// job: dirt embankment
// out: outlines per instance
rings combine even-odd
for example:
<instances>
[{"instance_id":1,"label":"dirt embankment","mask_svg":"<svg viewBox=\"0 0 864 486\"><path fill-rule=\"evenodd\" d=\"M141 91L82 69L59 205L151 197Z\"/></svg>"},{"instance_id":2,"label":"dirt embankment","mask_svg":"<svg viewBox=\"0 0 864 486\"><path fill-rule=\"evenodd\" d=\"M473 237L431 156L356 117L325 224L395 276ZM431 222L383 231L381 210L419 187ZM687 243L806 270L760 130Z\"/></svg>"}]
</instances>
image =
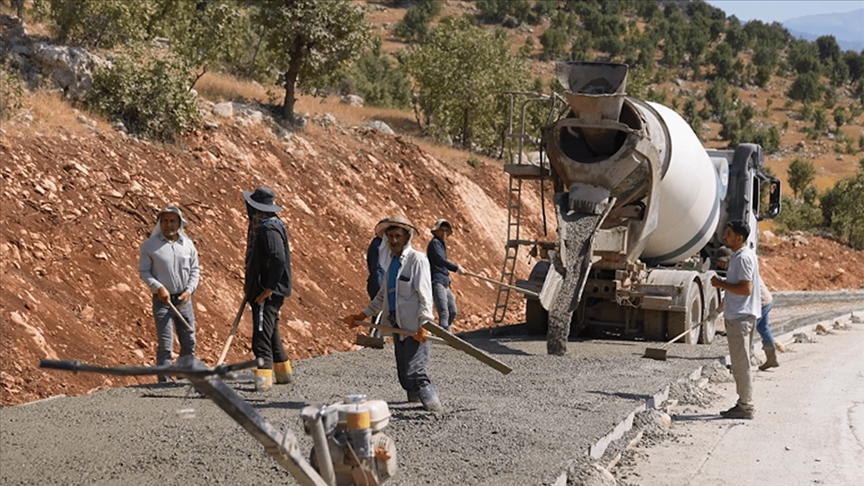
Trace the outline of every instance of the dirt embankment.
<instances>
[{"instance_id":1,"label":"dirt embankment","mask_svg":"<svg viewBox=\"0 0 864 486\"><path fill-rule=\"evenodd\" d=\"M58 394L81 394L93 389L137 383L136 379L78 375L65 377L62 382L38 369L39 358L80 359L104 365L152 365L156 346L148 291L137 275L139 244L150 234L159 208L176 202L190 222L188 232L201 253L202 280L194 299L198 331L198 355L206 362L216 362L241 299L246 220L241 191L265 184L275 189L290 233L295 290L282 312L284 336L290 356L295 359L353 349L354 336L337 319L365 306L365 254L375 223L383 217L402 212L420 229L413 245L425 251L432 222L446 216L457 228L448 249L451 259L475 272L499 279L506 228L507 179L500 166L482 164L479 168L442 162L402 138L363 128L314 125L285 143L262 129L227 126L193 134L170 146L133 141L110 130L81 135L62 129L50 134L22 133L8 125L0 139L2 224L0 246L2 271L0 403L10 405ZM461 311L455 327L463 331L491 325L490 311L497 293L486 282L456 277L453 284ZM251 359L248 309L227 360ZM541 230L539 198L527 194L525 238ZM523 253L517 271L526 276L529 257ZM511 321L520 317L518 299L512 299Z\"/></svg>"},{"instance_id":2,"label":"dirt embankment","mask_svg":"<svg viewBox=\"0 0 864 486\"><path fill-rule=\"evenodd\" d=\"M278 140L263 128L230 126L191 134L174 145L165 146L131 140L109 129L83 133L60 128L43 134L6 125L0 139L0 206L3 222L0 232L0 328L3 338L0 347L0 404L17 404L62 393L76 395L100 388L140 383L139 379L72 374L59 379L37 369L39 358L80 359L99 365L153 365L156 347L148 291L137 276L138 246L150 234L158 208L177 203L190 223L188 230L200 252L203 278L194 298L198 330L198 356L212 365L218 357L241 298L246 223L241 192L265 184L275 189L290 231L295 288L282 313L284 338L293 360L353 349L354 333L338 323L338 318L365 305L365 253L375 222L388 215L404 212L421 230L413 243L424 251L429 238L428 228L437 217L448 217L457 227L449 248L451 259L476 272L499 278L507 223L507 178L499 165L489 163L474 169L463 161L441 161L403 138L363 128L335 125L323 128L314 124L287 142ZM829 240L811 238L792 241L771 240L763 244L763 272L769 285L782 290L857 289L864 287L864 252L854 252ZM465 277L453 278L460 312L455 325L458 332L493 325L491 315L496 293L490 284ZM535 184L528 184L525 194L523 240L542 234L541 208ZM232 362L251 358L248 310L227 359ZM521 298L512 298L507 323L522 319ZM522 251L516 275L526 277L533 260Z\"/></svg>"}]
</instances>

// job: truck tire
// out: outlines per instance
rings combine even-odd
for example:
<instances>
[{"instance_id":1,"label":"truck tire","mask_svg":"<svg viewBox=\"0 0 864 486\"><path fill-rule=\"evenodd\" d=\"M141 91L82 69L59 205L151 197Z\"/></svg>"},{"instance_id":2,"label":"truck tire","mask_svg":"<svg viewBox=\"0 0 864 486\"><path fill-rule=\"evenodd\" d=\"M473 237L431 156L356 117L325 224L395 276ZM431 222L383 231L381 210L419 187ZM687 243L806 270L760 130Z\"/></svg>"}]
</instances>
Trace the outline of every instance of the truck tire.
<instances>
[{"instance_id":1,"label":"truck tire","mask_svg":"<svg viewBox=\"0 0 864 486\"><path fill-rule=\"evenodd\" d=\"M720 302L719 289L709 288L706 307L705 318L700 330L699 339L699 344L710 344L713 340L715 336L718 322L721 314L720 307Z\"/></svg>"},{"instance_id":2,"label":"truck tire","mask_svg":"<svg viewBox=\"0 0 864 486\"><path fill-rule=\"evenodd\" d=\"M543 308L542 305L538 299L526 299L526 310L525 314L526 324L526 328L529 335L546 335L548 328L548 311Z\"/></svg>"},{"instance_id":3,"label":"truck tire","mask_svg":"<svg viewBox=\"0 0 864 486\"><path fill-rule=\"evenodd\" d=\"M674 337L684 332L687 328L693 326L690 331L676 341L690 344L694 344L698 343L700 332L700 328L699 324L702 319L702 300L700 288L696 282L691 282L688 286L687 295L684 312L670 312L669 315L667 331L670 340Z\"/></svg>"}]
</instances>

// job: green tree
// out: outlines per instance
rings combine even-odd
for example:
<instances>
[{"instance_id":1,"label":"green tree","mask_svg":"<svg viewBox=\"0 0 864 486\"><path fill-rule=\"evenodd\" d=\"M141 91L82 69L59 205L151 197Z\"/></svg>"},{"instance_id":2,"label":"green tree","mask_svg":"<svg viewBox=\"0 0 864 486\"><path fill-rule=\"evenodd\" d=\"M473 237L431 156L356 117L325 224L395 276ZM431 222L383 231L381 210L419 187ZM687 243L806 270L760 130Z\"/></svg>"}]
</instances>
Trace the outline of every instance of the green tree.
<instances>
[{"instance_id":1,"label":"green tree","mask_svg":"<svg viewBox=\"0 0 864 486\"><path fill-rule=\"evenodd\" d=\"M823 35L816 39L815 43L818 50L821 63L824 65L830 66L840 61L841 57L841 51L836 39L833 35Z\"/></svg>"},{"instance_id":2,"label":"green tree","mask_svg":"<svg viewBox=\"0 0 864 486\"><path fill-rule=\"evenodd\" d=\"M737 54L748 46L749 41L747 35L741 26L740 22L735 17L731 17L728 21L728 25L726 29L725 38L726 43L731 47L733 54L737 56Z\"/></svg>"},{"instance_id":3,"label":"green tree","mask_svg":"<svg viewBox=\"0 0 864 486\"><path fill-rule=\"evenodd\" d=\"M718 116L722 117L729 107L731 103L728 93L728 82L723 78L716 78L711 82L706 91L705 98L706 102L711 108L711 113Z\"/></svg>"},{"instance_id":4,"label":"green tree","mask_svg":"<svg viewBox=\"0 0 864 486\"><path fill-rule=\"evenodd\" d=\"M719 43L709 54L707 60L714 65L716 76L726 80L731 83L735 80L737 74L735 63L735 58L729 45L725 43Z\"/></svg>"},{"instance_id":5,"label":"green tree","mask_svg":"<svg viewBox=\"0 0 864 486\"><path fill-rule=\"evenodd\" d=\"M507 113L507 91L523 89L528 85L529 76L524 61L511 55L506 32L494 32L476 27L466 18L445 17L432 32L426 44L413 46L399 57L403 67L413 78L419 91L419 106L424 119L418 121L427 132L443 139L452 138L468 149L476 145L487 152L500 147L500 135L505 126Z\"/></svg>"},{"instance_id":6,"label":"green tree","mask_svg":"<svg viewBox=\"0 0 864 486\"><path fill-rule=\"evenodd\" d=\"M847 110L844 106L840 106L835 108L833 112L833 118L835 122L838 132L840 127L845 124L848 120Z\"/></svg>"},{"instance_id":7,"label":"green tree","mask_svg":"<svg viewBox=\"0 0 864 486\"><path fill-rule=\"evenodd\" d=\"M382 40L376 36L372 49L367 52L348 68L341 70L330 83L343 85L345 94L356 92L364 99L365 104L374 106L406 108L411 106L412 94L410 82L405 73L395 67L391 61L390 57L382 52Z\"/></svg>"},{"instance_id":8,"label":"green tree","mask_svg":"<svg viewBox=\"0 0 864 486\"><path fill-rule=\"evenodd\" d=\"M843 55L843 61L847 66L849 74L849 79L853 84L864 76L864 51L857 53L853 51L846 51Z\"/></svg>"},{"instance_id":9,"label":"green tree","mask_svg":"<svg viewBox=\"0 0 864 486\"><path fill-rule=\"evenodd\" d=\"M820 204L825 222L835 234L845 239L850 247L857 250L864 250L864 158L859 163L859 167L855 176L837 181L835 185L824 193L820 199Z\"/></svg>"},{"instance_id":10,"label":"green tree","mask_svg":"<svg viewBox=\"0 0 864 486\"><path fill-rule=\"evenodd\" d=\"M520 22L527 20L531 7L527 0L477 0L476 4L481 13L481 17L484 21L492 23L501 23L507 15L512 16Z\"/></svg>"},{"instance_id":11,"label":"green tree","mask_svg":"<svg viewBox=\"0 0 864 486\"><path fill-rule=\"evenodd\" d=\"M562 57L566 49L568 38L566 32L558 28L551 27L543 32L540 37L540 41L542 48L541 60L557 59Z\"/></svg>"},{"instance_id":12,"label":"green tree","mask_svg":"<svg viewBox=\"0 0 864 486\"><path fill-rule=\"evenodd\" d=\"M790 163L787 173L787 179L790 187L793 191L793 195L797 198L803 192L805 188L812 184L816 172L812 162L799 158L795 158Z\"/></svg>"},{"instance_id":13,"label":"green tree","mask_svg":"<svg viewBox=\"0 0 864 486\"><path fill-rule=\"evenodd\" d=\"M792 231L812 231L822 226L824 223L820 209L809 203L796 199L791 198L787 196L782 196L782 206L783 210L775 220L781 233Z\"/></svg>"},{"instance_id":14,"label":"green tree","mask_svg":"<svg viewBox=\"0 0 864 486\"><path fill-rule=\"evenodd\" d=\"M821 67L818 48L813 44L805 40L794 40L788 45L787 62L790 68L799 74L806 74L808 73L816 75L821 71Z\"/></svg>"},{"instance_id":15,"label":"green tree","mask_svg":"<svg viewBox=\"0 0 864 486\"><path fill-rule=\"evenodd\" d=\"M329 73L359 58L371 44L370 28L361 9L349 0L296 0L288 4L281 0L262 0L253 20L264 27L263 37L268 50L274 54L274 62L282 73L280 81L286 92L281 110L281 116L290 123L294 123L295 92L298 86L308 88L319 87Z\"/></svg>"},{"instance_id":16,"label":"green tree","mask_svg":"<svg viewBox=\"0 0 864 486\"><path fill-rule=\"evenodd\" d=\"M158 140L172 141L178 134L198 126L200 116L195 98L188 90L188 67L183 60L169 52L158 55L149 54L144 48L133 46L114 59L113 63L102 66L93 75L93 86L86 101L87 107L112 119L122 121L129 132Z\"/></svg>"},{"instance_id":17,"label":"green tree","mask_svg":"<svg viewBox=\"0 0 864 486\"><path fill-rule=\"evenodd\" d=\"M805 102L814 102L819 100L823 90L818 73L814 72L808 72L799 75L795 80L787 92L787 96L794 100Z\"/></svg>"},{"instance_id":18,"label":"green tree","mask_svg":"<svg viewBox=\"0 0 864 486\"><path fill-rule=\"evenodd\" d=\"M428 35L431 20L440 12L442 4L441 0L418 0L415 4L408 8L405 15L397 24L394 30L395 35L407 41L424 41Z\"/></svg>"},{"instance_id":19,"label":"green tree","mask_svg":"<svg viewBox=\"0 0 864 486\"><path fill-rule=\"evenodd\" d=\"M776 47L768 44L759 44L756 48L753 57L753 62L756 67L755 83L762 88L766 86L777 65L779 58L779 52Z\"/></svg>"},{"instance_id":20,"label":"green tree","mask_svg":"<svg viewBox=\"0 0 864 486\"><path fill-rule=\"evenodd\" d=\"M122 0L83 1L79 0L36 0L33 7L41 17L47 17L51 23L52 30L59 43L71 43L94 48L111 48L117 45L132 43L144 39L151 14L156 7L155 2L148 0L130 2Z\"/></svg>"}]
</instances>

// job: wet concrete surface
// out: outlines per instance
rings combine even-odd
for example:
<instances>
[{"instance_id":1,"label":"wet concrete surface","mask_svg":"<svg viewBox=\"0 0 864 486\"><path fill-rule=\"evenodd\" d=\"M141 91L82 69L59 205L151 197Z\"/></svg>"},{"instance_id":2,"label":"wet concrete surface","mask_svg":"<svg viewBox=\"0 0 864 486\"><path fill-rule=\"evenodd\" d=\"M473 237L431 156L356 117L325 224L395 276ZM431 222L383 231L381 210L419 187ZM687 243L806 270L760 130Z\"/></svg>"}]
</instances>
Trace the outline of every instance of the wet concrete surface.
<instances>
[{"instance_id":1,"label":"wet concrete surface","mask_svg":"<svg viewBox=\"0 0 864 486\"><path fill-rule=\"evenodd\" d=\"M712 345L671 345L666 362L643 358L646 345L656 347L659 343L604 340L570 341L566 356L547 356L545 338L524 336L520 325L464 335L468 341L510 365L515 371L505 376L462 353L442 345L433 345L430 372L445 408L442 414L425 413L417 404L409 404L396 379L392 344L382 350L366 349L295 362L295 384L275 386L269 393L255 393L251 379L230 384L278 429L288 428L298 437L304 454L311 450L312 440L304 435L299 413L305 405L331 403L349 394L365 393L369 398L387 400L393 416L385 432L395 440L400 469L391 485L504 485L555 484L569 468L575 470L591 462L588 451L638 407L670 384L728 354L725 339L719 336ZM152 385L109 390L81 397L55 399L0 409L0 482L4 485L137 484L298 484L265 453L262 446L214 404L184 384L164 386ZM805 313L786 305L771 314L778 326ZM807 312L847 312L864 302L854 300Z\"/></svg>"}]
</instances>

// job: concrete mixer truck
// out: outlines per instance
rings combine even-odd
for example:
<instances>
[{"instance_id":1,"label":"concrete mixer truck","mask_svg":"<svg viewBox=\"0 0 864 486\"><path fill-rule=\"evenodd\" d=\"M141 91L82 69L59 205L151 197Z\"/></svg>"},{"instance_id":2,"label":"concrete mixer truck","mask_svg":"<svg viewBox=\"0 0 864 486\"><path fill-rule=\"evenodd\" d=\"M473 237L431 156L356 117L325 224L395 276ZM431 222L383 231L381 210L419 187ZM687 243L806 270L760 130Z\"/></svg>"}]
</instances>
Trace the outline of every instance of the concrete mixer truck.
<instances>
[{"instance_id":1,"label":"concrete mixer truck","mask_svg":"<svg viewBox=\"0 0 864 486\"><path fill-rule=\"evenodd\" d=\"M515 282L519 287L539 292L526 301L526 322L530 333L547 333L547 352L558 355L565 353L569 335L588 331L665 341L677 337L687 343L711 343L725 296L710 285L727 220L745 219L753 229L748 245L757 246L757 222L780 214L780 182L762 172L763 152L757 144L741 144L733 150L706 150L686 121L666 106L626 96L627 64L571 62L556 65L556 77L566 89L557 116L542 128L538 143L541 155L537 165L523 164L521 153L531 136L519 134L519 160L504 167L514 180L533 179L551 180L557 223L557 242L539 242L508 238L508 259L514 246L532 245L547 257L536 263L528 279ZM505 261L504 276L513 279Z\"/></svg>"}]
</instances>

